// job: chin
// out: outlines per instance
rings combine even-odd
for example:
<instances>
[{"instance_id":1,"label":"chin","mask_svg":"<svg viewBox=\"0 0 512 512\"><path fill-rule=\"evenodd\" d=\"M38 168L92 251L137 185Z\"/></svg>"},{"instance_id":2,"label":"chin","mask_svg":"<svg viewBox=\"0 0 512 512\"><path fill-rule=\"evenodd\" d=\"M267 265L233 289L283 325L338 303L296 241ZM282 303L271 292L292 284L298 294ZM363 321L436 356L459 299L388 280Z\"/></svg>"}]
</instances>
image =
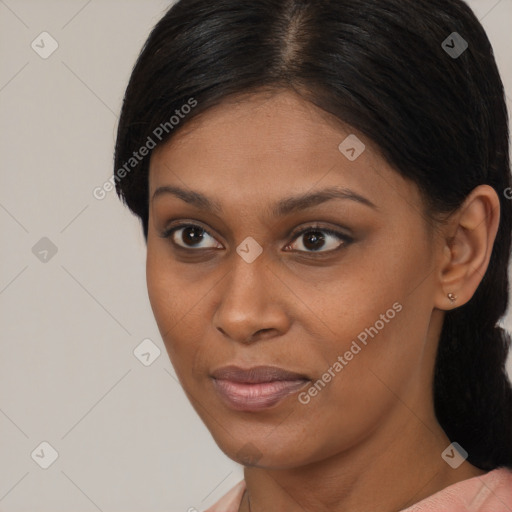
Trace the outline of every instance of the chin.
<instances>
[{"instance_id":1,"label":"chin","mask_svg":"<svg viewBox=\"0 0 512 512\"><path fill-rule=\"evenodd\" d=\"M239 432L229 428L225 430L217 426L216 431L210 431L216 443L227 457L240 464L247 467L258 467L270 469L288 469L300 466L312 461L314 457L309 452L302 439L295 439L285 430L278 434L274 429L274 433L266 429L258 434L256 431L250 434L247 433L247 428L241 428Z\"/></svg>"}]
</instances>

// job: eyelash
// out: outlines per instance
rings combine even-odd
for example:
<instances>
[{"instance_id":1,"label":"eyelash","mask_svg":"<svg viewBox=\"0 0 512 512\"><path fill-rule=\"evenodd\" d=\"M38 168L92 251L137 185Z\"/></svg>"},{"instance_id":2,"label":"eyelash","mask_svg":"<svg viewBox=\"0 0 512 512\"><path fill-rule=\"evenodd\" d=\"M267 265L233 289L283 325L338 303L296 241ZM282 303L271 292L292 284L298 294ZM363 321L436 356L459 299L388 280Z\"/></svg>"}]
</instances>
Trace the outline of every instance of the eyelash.
<instances>
[{"instance_id":1,"label":"eyelash","mask_svg":"<svg viewBox=\"0 0 512 512\"><path fill-rule=\"evenodd\" d=\"M342 242L337 248L326 251L310 251L294 250L297 252L310 255L312 254L316 256L329 255L339 250L354 241L353 238L341 232L339 232L330 228L326 228L319 225L312 225L304 228L297 232L292 233L291 238L292 242L309 232L319 232L333 236L337 238ZM170 228L164 231L160 236L165 239L170 239L175 232L181 229L188 228L196 228L200 231L207 234L211 238L216 239L208 230L197 224L187 223L181 223ZM195 249L182 247L171 240L171 242L176 248L191 253L209 249L218 250L215 248ZM285 246L290 246L291 242Z\"/></svg>"}]
</instances>

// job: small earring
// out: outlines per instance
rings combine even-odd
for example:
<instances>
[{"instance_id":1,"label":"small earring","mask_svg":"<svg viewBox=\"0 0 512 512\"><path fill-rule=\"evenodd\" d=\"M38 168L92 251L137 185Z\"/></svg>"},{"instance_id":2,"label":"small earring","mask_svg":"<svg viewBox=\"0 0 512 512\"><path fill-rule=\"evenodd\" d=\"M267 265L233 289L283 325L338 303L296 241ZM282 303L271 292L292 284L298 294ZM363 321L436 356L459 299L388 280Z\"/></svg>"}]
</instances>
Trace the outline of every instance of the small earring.
<instances>
[{"instance_id":1,"label":"small earring","mask_svg":"<svg viewBox=\"0 0 512 512\"><path fill-rule=\"evenodd\" d=\"M457 297L452 293L448 293L448 295L447 296L450 301L450 302L454 303L457 299Z\"/></svg>"}]
</instances>

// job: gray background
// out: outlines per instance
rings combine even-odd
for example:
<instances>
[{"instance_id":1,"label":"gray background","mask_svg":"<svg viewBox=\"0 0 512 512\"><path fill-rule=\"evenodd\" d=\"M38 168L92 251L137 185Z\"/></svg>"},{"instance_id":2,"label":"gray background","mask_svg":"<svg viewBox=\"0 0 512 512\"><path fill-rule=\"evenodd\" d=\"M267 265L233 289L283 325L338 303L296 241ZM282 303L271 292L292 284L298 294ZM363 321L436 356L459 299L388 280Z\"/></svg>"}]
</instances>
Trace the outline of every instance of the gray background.
<instances>
[{"instance_id":1,"label":"gray background","mask_svg":"<svg viewBox=\"0 0 512 512\"><path fill-rule=\"evenodd\" d=\"M243 477L241 466L224 457L189 404L174 374L151 312L145 284L145 246L140 225L111 191L101 202L93 197L92 191L110 177L118 113L131 68L152 26L160 19L170 2L161 0L50 0L0 0L0 120L1 124L0 225L2 235L0 277L0 327L1 331L0 385L0 508L3 512L186 511L191 507L201 510L209 506ZM512 0L474 0L469 2L489 34L507 90L509 113L512 108L512 38L511 34ZM150 354L137 359L134 349L146 338ZM59 44L57 50L44 60L39 54L50 51L52 42L44 30ZM51 462L51 450L45 440L59 455L46 470L39 466ZM512 313L504 322L512 330Z\"/></svg>"}]
</instances>

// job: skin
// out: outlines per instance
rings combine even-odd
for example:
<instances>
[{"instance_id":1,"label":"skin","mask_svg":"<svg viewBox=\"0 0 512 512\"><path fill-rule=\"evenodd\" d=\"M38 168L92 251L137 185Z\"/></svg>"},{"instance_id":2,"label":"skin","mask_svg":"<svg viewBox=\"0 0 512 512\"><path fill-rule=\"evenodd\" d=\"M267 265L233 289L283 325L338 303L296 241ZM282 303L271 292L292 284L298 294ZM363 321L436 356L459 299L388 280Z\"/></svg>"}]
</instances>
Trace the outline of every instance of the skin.
<instances>
[{"instance_id":1,"label":"skin","mask_svg":"<svg viewBox=\"0 0 512 512\"><path fill-rule=\"evenodd\" d=\"M415 503L452 484L485 473L466 461L454 470L440 456L450 442L435 417L431 390L435 357L445 311L463 305L471 298L486 271L499 222L499 199L492 188L483 184L472 192L462 207L439 226L428 218L417 186L401 176L381 158L372 142L292 92L282 91L272 94L260 93L227 102L208 110L185 125L170 141L155 150L150 161L150 211L147 250L147 280L150 303L172 364L189 399L224 454L243 465L247 489L240 510L262 511L395 511ZM398 301L403 309L307 404L299 403L296 392L269 409L257 412L236 412L223 403L214 388L210 374L215 369L232 363L240 366L273 365L303 374L315 382L350 348L352 341ZM334 187L347 188L374 203L375 208L350 199L335 199L276 218L270 208L281 199ZM170 193L152 194L166 185L204 194L220 205L223 211L209 212ZM318 224L353 237L348 243L324 232L324 245L311 244L311 234L292 237L300 229ZM210 232L195 242L180 229L169 239L160 235L179 221L190 222ZM353 132L367 147L355 161L348 160L337 148ZM251 264L242 259L235 249L250 235L264 250ZM458 297L453 305L446 296L450 291ZM180 250L172 241L190 248Z\"/></svg>"}]
</instances>

